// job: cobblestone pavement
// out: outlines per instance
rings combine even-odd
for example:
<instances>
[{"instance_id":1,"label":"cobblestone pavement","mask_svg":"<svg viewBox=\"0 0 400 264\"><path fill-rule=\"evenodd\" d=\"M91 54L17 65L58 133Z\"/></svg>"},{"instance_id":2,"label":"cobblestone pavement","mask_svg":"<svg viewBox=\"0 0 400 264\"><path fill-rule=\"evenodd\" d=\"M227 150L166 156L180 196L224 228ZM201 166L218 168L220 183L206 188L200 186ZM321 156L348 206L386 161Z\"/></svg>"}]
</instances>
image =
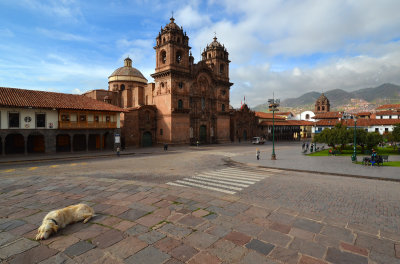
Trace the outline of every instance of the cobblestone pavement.
<instances>
[{"instance_id":1,"label":"cobblestone pavement","mask_svg":"<svg viewBox=\"0 0 400 264\"><path fill-rule=\"evenodd\" d=\"M174 172L163 180L123 179L122 167L125 161L117 161L115 168L109 168L116 173L116 177L95 171L88 173L86 166L94 169L96 163L70 165L58 173L37 169L28 172L28 167L22 169L17 176L12 177L8 174L0 174L0 262L7 263L188 263L302 263L400 263L399 206L399 183L285 171L268 171L268 176L233 195L201 188L173 186L164 183L186 175L183 171ZM97 216L86 224L78 223L70 225L45 241L33 241L41 220L48 211L84 201L95 209ZM220 171L226 165L221 156L219 161L211 162L208 171ZM263 170L244 166L230 167L262 175ZM208 154L215 160L218 154L215 149ZM135 165L139 171L144 170L138 161ZM161 160L151 156L152 161L158 164ZM167 155L161 159L171 160ZM232 156L230 152L224 156Z\"/></svg>"}]
</instances>

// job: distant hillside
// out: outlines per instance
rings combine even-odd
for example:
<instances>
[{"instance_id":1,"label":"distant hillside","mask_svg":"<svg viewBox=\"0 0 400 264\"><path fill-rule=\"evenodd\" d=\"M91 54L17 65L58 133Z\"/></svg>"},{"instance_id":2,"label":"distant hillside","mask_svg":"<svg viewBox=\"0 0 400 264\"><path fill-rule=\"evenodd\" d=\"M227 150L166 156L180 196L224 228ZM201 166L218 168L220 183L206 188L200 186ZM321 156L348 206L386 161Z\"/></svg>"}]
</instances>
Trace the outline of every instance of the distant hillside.
<instances>
[{"instance_id":1,"label":"distant hillside","mask_svg":"<svg viewBox=\"0 0 400 264\"><path fill-rule=\"evenodd\" d=\"M388 83L372 88L365 88L361 89L351 92L347 92L341 89L336 89L325 92L324 93L329 100L332 108L340 108L341 106L349 104L351 99L362 99L370 103L377 103L379 104L400 102L400 86ZM314 109L312 107L317 99L322 93L316 92L309 92L304 94L297 98L290 98L286 99L281 102L281 108L305 108ZM256 111L263 111L268 110L268 105L265 103L252 108ZM385 99L390 99L390 102L385 101Z\"/></svg>"}]
</instances>

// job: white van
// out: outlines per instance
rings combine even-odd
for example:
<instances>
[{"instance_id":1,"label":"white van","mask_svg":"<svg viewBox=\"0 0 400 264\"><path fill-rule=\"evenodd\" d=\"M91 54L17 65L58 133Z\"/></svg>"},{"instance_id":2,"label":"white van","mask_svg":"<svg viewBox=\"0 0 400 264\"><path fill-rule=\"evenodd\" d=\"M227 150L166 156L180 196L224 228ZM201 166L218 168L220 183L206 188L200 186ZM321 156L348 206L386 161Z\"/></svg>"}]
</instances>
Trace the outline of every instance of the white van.
<instances>
[{"instance_id":1,"label":"white van","mask_svg":"<svg viewBox=\"0 0 400 264\"><path fill-rule=\"evenodd\" d=\"M252 142L252 144L264 144L265 142L264 138L260 137L253 137Z\"/></svg>"}]
</instances>

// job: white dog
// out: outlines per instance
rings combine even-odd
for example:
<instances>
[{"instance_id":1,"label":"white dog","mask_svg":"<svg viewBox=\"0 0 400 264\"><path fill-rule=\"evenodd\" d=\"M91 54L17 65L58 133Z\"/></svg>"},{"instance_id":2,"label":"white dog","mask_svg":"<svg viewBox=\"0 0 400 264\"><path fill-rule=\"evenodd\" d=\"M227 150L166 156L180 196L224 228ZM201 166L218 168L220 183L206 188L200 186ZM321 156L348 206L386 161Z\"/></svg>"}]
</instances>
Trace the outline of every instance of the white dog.
<instances>
[{"instance_id":1,"label":"white dog","mask_svg":"<svg viewBox=\"0 0 400 264\"><path fill-rule=\"evenodd\" d=\"M38 233L36 236L36 240L47 239L52 233L56 233L59 228L64 228L66 225L83 220L83 224L87 222L94 216L94 210L89 206L85 204L79 204L75 205L72 205L62 209L52 211L47 214L44 218L41 225L38 229Z\"/></svg>"}]
</instances>

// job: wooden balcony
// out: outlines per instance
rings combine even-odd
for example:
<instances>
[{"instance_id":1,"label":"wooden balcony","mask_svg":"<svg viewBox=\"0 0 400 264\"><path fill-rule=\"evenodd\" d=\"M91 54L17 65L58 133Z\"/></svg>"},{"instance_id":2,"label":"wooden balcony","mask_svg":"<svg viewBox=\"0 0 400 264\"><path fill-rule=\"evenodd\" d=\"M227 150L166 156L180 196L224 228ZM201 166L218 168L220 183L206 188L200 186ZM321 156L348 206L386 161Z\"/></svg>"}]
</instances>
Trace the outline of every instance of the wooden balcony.
<instances>
[{"instance_id":1,"label":"wooden balcony","mask_svg":"<svg viewBox=\"0 0 400 264\"><path fill-rule=\"evenodd\" d=\"M117 122L96 122L90 121L86 122L66 121L59 121L59 129L98 129L111 128L109 129L117 128Z\"/></svg>"}]
</instances>

